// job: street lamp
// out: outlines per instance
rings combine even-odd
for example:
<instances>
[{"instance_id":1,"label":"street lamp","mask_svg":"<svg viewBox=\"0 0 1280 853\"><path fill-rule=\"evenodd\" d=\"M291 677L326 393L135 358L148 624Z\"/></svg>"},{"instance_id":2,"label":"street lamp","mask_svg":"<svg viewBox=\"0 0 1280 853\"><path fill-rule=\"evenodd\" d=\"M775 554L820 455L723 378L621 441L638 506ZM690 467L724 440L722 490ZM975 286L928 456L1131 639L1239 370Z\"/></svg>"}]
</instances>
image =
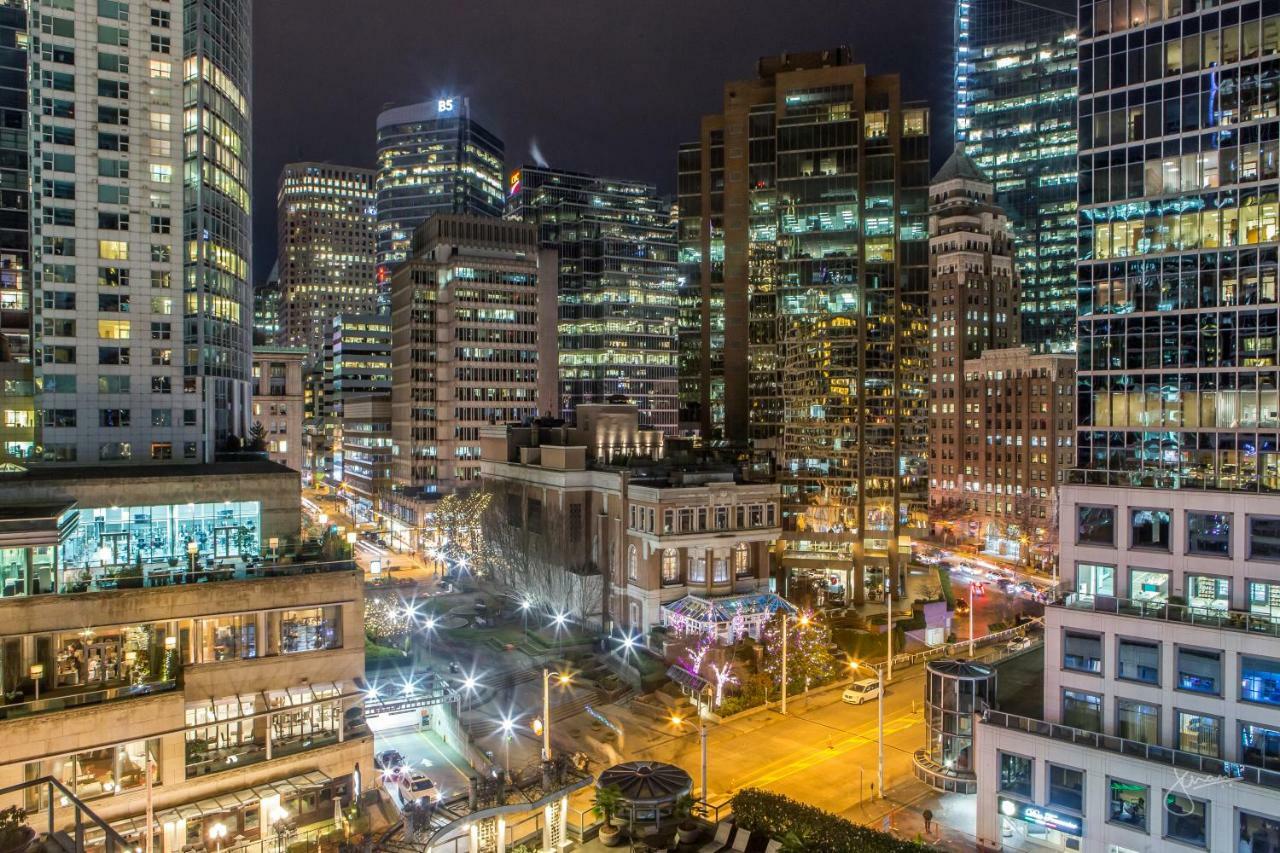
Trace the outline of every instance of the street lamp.
<instances>
[{"instance_id":1,"label":"street lamp","mask_svg":"<svg viewBox=\"0 0 1280 853\"><path fill-rule=\"evenodd\" d=\"M788 663L788 624L790 616L784 612L782 627L782 674L781 715L787 715L788 683L787 667ZM801 626L808 626L810 619L808 614L801 614L798 620Z\"/></svg>"},{"instance_id":2,"label":"street lamp","mask_svg":"<svg viewBox=\"0 0 1280 853\"><path fill-rule=\"evenodd\" d=\"M554 676L559 686L566 686L570 683L571 677L568 673L554 673L549 669L543 668L543 716L542 720L543 748L543 761L550 760L551 756L551 723L549 691L551 681Z\"/></svg>"},{"instance_id":3,"label":"street lamp","mask_svg":"<svg viewBox=\"0 0 1280 853\"><path fill-rule=\"evenodd\" d=\"M704 804L709 801L707 774L707 743L708 731L705 714L702 713L701 704L699 702L699 711L700 723L699 727L700 747L700 757L701 799ZM678 728L686 722L683 718L674 713L669 720Z\"/></svg>"},{"instance_id":4,"label":"street lamp","mask_svg":"<svg viewBox=\"0 0 1280 853\"><path fill-rule=\"evenodd\" d=\"M190 561L190 570L193 574L196 569L196 558L198 553L199 547L194 539L188 541L186 548Z\"/></svg>"},{"instance_id":5,"label":"street lamp","mask_svg":"<svg viewBox=\"0 0 1280 853\"><path fill-rule=\"evenodd\" d=\"M873 666L851 659L848 663L851 670L856 672L857 668L862 667L873 670L876 674L878 684L877 711L878 741L877 779L878 796L884 799L884 729L883 708L885 675L884 668L880 666Z\"/></svg>"},{"instance_id":6,"label":"street lamp","mask_svg":"<svg viewBox=\"0 0 1280 853\"><path fill-rule=\"evenodd\" d=\"M219 822L212 825L209 830L209 838L215 842L215 850L220 851L222 840L227 836L227 828L224 824Z\"/></svg>"},{"instance_id":7,"label":"street lamp","mask_svg":"<svg viewBox=\"0 0 1280 853\"><path fill-rule=\"evenodd\" d=\"M975 579L971 576L969 580L968 590L969 606L969 654L970 658L974 658L975 650L974 623L974 593Z\"/></svg>"},{"instance_id":8,"label":"street lamp","mask_svg":"<svg viewBox=\"0 0 1280 853\"><path fill-rule=\"evenodd\" d=\"M528 617L528 612L532 605L529 599L525 598L520 603L519 608L522 613L523 621L523 629L527 640L528 633L527 623Z\"/></svg>"},{"instance_id":9,"label":"street lamp","mask_svg":"<svg viewBox=\"0 0 1280 853\"><path fill-rule=\"evenodd\" d=\"M503 736L504 750L504 772L510 777L510 743L514 736L514 730L515 720L509 717L504 717L500 722L500 730Z\"/></svg>"}]
</instances>

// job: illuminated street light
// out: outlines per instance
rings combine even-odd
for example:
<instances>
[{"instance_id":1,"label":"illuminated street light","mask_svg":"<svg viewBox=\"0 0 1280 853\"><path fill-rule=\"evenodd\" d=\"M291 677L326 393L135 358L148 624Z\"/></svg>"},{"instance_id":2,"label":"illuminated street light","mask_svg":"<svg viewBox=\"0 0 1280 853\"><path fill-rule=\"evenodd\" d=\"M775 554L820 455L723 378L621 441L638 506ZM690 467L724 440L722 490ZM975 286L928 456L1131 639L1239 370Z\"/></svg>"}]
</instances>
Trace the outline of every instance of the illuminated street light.
<instances>
[{"instance_id":1,"label":"illuminated street light","mask_svg":"<svg viewBox=\"0 0 1280 853\"><path fill-rule=\"evenodd\" d=\"M510 743L514 738L514 731L516 720L508 716L505 716L500 722L500 730L503 736L504 750L504 771L508 776L510 773Z\"/></svg>"},{"instance_id":2,"label":"illuminated street light","mask_svg":"<svg viewBox=\"0 0 1280 853\"><path fill-rule=\"evenodd\" d=\"M848 665L854 672L860 667L864 667L875 672L878 685L877 710L878 744L878 757L877 780L878 795L882 800L885 796L884 789L884 720L883 711L885 672L883 666L874 666L854 660L849 660Z\"/></svg>"},{"instance_id":3,"label":"illuminated street light","mask_svg":"<svg viewBox=\"0 0 1280 853\"><path fill-rule=\"evenodd\" d=\"M551 759L551 734L550 695L550 685L553 675L559 686L568 686L572 677L566 673L554 673L549 669L543 669L543 714L542 718L543 752L542 756L544 761Z\"/></svg>"},{"instance_id":4,"label":"illuminated street light","mask_svg":"<svg viewBox=\"0 0 1280 853\"><path fill-rule=\"evenodd\" d=\"M708 800L707 777L707 740L708 732L705 715L700 712L700 724L697 729L700 737L700 765L701 787L701 801L705 804ZM672 714L670 722L678 728L686 722L679 714Z\"/></svg>"}]
</instances>

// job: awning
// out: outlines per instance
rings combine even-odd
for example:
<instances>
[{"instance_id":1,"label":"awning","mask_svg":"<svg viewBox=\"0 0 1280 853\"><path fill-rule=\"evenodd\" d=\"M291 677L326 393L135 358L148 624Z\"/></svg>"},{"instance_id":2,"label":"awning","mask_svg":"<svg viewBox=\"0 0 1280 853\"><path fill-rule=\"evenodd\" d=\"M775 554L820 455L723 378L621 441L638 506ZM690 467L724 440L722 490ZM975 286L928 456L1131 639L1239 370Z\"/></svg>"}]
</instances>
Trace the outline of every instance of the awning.
<instances>
[{"instance_id":1,"label":"awning","mask_svg":"<svg viewBox=\"0 0 1280 853\"><path fill-rule=\"evenodd\" d=\"M154 817L156 823L162 826L168 823L233 812L248 806L252 806L269 797L278 796L283 799L291 795L322 787L331 781L331 777L321 771L314 771L222 794L192 803L185 804L156 811ZM146 817L145 813L126 819L112 822L111 826L123 836L127 837L141 833L145 826Z\"/></svg>"}]
</instances>

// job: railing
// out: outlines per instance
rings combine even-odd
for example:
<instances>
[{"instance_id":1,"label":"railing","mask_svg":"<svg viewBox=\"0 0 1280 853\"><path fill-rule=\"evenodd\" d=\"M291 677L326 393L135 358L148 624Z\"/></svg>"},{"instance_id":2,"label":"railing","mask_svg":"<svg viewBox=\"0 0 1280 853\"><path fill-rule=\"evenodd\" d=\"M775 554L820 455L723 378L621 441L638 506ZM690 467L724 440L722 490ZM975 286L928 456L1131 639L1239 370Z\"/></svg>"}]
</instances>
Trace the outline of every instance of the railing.
<instances>
[{"instance_id":1,"label":"railing","mask_svg":"<svg viewBox=\"0 0 1280 853\"><path fill-rule=\"evenodd\" d=\"M63 809L47 808L47 834L52 839L58 832L67 832L75 853L82 853L91 848L86 845L86 832L95 829L102 834L102 838L91 847L110 853L125 853L132 850L132 846L115 830L80 800L58 780L50 776L44 776L0 789L0 801L4 801L5 796L45 786L44 801L51 804L65 801L66 805ZM66 807L73 808L73 815L66 816ZM60 824L56 819L57 814L63 814L63 820Z\"/></svg>"},{"instance_id":2,"label":"railing","mask_svg":"<svg viewBox=\"0 0 1280 853\"><path fill-rule=\"evenodd\" d=\"M50 711L59 711L91 705L99 704L123 698L130 698L174 690L177 686L177 680L169 680L133 685L134 684L55 696L0 706L0 720L8 720Z\"/></svg>"},{"instance_id":3,"label":"railing","mask_svg":"<svg viewBox=\"0 0 1280 853\"><path fill-rule=\"evenodd\" d=\"M357 564L352 560L337 560L294 563L263 563L251 561L241 561L211 567L199 564L193 569L188 561L180 561L176 567L158 563L124 567L114 570L102 569L98 571L63 566L59 595L132 589L151 588L202 583L253 580L314 574L354 571ZM86 573L76 577L72 574L78 571Z\"/></svg>"},{"instance_id":4,"label":"railing","mask_svg":"<svg viewBox=\"0 0 1280 853\"><path fill-rule=\"evenodd\" d=\"M1079 745L1094 749L1140 759L1204 775L1245 782L1280 791L1280 772L1146 743L1076 728L1046 721L987 709L981 715L982 722L986 724Z\"/></svg>"},{"instance_id":5,"label":"railing","mask_svg":"<svg viewBox=\"0 0 1280 853\"><path fill-rule=\"evenodd\" d=\"M1258 615L1243 611L1223 610L1148 600L1140 600L1074 593L1063 596L1050 605L1071 609L1130 616L1141 618L1243 632L1263 634L1274 637L1280 637L1280 621L1269 615Z\"/></svg>"}]
</instances>

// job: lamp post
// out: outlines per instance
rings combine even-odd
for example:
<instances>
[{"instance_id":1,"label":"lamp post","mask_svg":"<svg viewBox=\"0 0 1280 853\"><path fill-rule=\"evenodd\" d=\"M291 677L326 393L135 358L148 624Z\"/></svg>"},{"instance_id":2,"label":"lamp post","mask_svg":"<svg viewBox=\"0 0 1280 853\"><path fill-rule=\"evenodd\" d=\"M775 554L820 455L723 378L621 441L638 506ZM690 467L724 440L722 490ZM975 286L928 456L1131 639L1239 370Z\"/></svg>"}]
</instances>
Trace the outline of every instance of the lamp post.
<instances>
[{"instance_id":1,"label":"lamp post","mask_svg":"<svg viewBox=\"0 0 1280 853\"><path fill-rule=\"evenodd\" d=\"M784 612L782 628L782 688L780 714L787 715L788 687L788 675L787 671L788 661L788 642L789 614ZM798 620L801 626L807 626L810 620L808 614L801 614Z\"/></svg>"},{"instance_id":2,"label":"lamp post","mask_svg":"<svg viewBox=\"0 0 1280 853\"><path fill-rule=\"evenodd\" d=\"M528 612L531 607L531 602L526 598L521 600L519 608L522 613L523 621L523 630L526 640L528 636L528 629L527 625L528 617Z\"/></svg>"},{"instance_id":3,"label":"lamp post","mask_svg":"<svg viewBox=\"0 0 1280 853\"><path fill-rule=\"evenodd\" d=\"M705 805L709 800L707 781L707 744L708 730L705 717L703 713L702 702L699 702L699 710L700 724L698 729L700 740L700 756L701 800ZM673 714L669 720L678 728L687 722L679 716Z\"/></svg>"},{"instance_id":4,"label":"lamp post","mask_svg":"<svg viewBox=\"0 0 1280 853\"><path fill-rule=\"evenodd\" d=\"M970 658L974 658L975 650L974 623L974 593L975 579L971 576L969 580L968 590L969 606L969 654Z\"/></svg>"},{"instance_id":5,"label":"lamp post","mask_svg":"<svg viewBox=\"0 0 1280 853\"><path fill-rule=\"evenodd\" d=\"M554 673L549 669L543 668L543 717L542 721L543 737L543 761L551 759L551 730L550 697L550 685L553 675L556 679L559 686L567 686L570 682L570 676L565 673Z\"/></svg>"},{"instance_id":6,"label":"lamp post","mask_svg":"<svg viewBox=\"0 0 1280 853\"><path fill-rule=\"evenodd\" d=\"M504 753L504 772L509 778L510 774L510 743L514 736L514 720L506 716L500 723L500 729L503 735Z\"/></svg>"},{"instance_id":7,"label":"lamp post","mask_svg":"<svg viewBox=\"0 0 1280 853\"><path fill-rule=\"evenodd\" d=\"M193 539L188 541L186 549L189 556L190 564L190 570L193 574L196 570L196 558L198 553L199 547L195 540Z\"/></svg>"},{"instance_id":8,"label":"lamp post","mask_svg":"<svg viewBox=\"0 0 1280 853\"><path fill-rule=\"evenodd\" d=\"M878 796L883 800L884 796L884 731L883 706L885 677L884 668L861 663L855 660L849 660L849 667L856 672L858 666L873 670L876 674L878 683L877 712L878 742L877 779Z\"/></svg>"},{"instance_id":9,"label":"lamp post","mask_svg":"<svg viewBox=\"0 0 1280 853\"><path fill-rule=\"evenodd\" d=\"M29 674L33 681L35 694L35 700L39 701L40 682L44 673L44 663L37 662L30 665L29 670Z\"/></svg>"},{"instance_id":10,"label":"lamp post","mask_svg":"<svg viewBox=\"0 0 1280 853\"><path fill-rule=\"evenodd\" d=\"M215 852L220 853L222 840L227 836L227 828L222 822L212 824L210 828L209 833L210 839L215 842Z\"/></svg>"},{"instance_id":11,"label":"lamp post","mask_svg":"<svg viewBox=\"0 0 1280 853\"><path fill-rule=\"evenodd\" d=\"M886 595L887 633L887 640L886 644L887 656L888 678L891 682L894 655L893 644L893 614L892 609L893 587L896 582L896 575L891 566L889 582L885 584Z\"/></svg>"}]
</instances>

